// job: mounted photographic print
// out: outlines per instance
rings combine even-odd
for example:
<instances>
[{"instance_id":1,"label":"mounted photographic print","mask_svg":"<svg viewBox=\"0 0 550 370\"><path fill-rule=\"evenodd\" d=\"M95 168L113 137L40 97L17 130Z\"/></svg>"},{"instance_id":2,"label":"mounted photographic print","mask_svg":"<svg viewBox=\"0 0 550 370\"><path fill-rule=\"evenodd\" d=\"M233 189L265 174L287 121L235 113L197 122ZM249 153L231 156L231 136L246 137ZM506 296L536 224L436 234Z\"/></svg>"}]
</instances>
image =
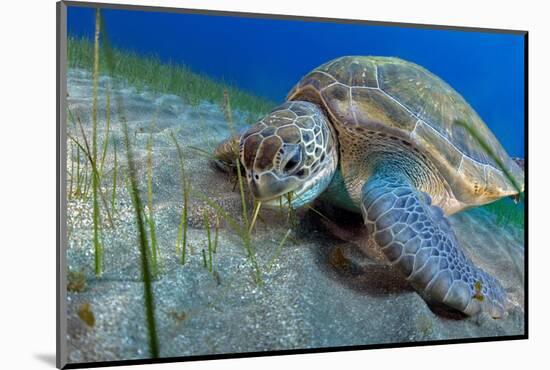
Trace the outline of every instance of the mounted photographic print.
<instances>
[{"instance_id":1,"label":"mounted photographic print","mask_svg":"<svg viewBox=\"0 0 550 370\"><path fill-rule=\"evenodd\" d=\"M526 192L527 149L526 32L212 11L69 2L60 2L58 12L58 367L79 367L329 351L527 338Z\"/></svg>"}]
</instances>

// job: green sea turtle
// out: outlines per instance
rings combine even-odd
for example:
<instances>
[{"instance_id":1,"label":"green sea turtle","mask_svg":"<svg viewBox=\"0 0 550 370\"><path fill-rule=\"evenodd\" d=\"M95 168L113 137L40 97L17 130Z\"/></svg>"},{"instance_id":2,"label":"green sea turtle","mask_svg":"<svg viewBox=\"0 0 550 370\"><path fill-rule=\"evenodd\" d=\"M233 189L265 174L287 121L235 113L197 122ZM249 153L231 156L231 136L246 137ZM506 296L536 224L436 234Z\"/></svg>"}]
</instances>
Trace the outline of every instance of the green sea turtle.
<instances>
[{"instance_id":1,"label":"green sea turtle","mask_svg":"<svg viewBox=\"0 0 550 370\"><path fill-rule=\"evenodd\" d=\"M470 105L449 85L422 67L397 58L381 57L346 56L327 62L304 76L289 93L286 101L240 135L235 135L218 145L215 154L218 159L227 162L239 160L244 169L249 187L255 198L268 204L277 205L281 196L292 191L291 207L299 207L318 198L343 208L361 213L369 233L390 262L397 266L414 288L428 301L439 302L470 315L486 312L495 318L503 316L507 299L505 291L495 278L473 264L464 252L446 216L468 208L484 204L519 192L501 170L502 164L523 191L524 175ZM458 121L468 123L477 133L478 139L474 138ZM483 150L479 138L489 145L494 153L490 154Z\"/></svg>"}]
</instances>

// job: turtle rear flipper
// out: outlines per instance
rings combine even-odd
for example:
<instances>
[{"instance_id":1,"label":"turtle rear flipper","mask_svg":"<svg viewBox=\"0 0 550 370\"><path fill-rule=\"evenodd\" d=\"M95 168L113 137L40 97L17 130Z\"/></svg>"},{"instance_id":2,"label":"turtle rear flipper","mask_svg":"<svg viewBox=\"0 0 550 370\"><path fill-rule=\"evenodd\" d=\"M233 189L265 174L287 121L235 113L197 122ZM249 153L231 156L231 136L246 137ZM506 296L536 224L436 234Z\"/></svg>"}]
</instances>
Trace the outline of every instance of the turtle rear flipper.
<instances>
[{"instance_id":1,"label":"turtle rear flipper","mask_svg":"<svg viewBox=\"0 0 550 370\"><path fill-rule=\"evenodd\" d=\"M503 316L506 294L498 281L493 277L474 265L464 253L449 222L441 209L432 205L430 197L410 184L406 177L395 174L377 173L369 179L362 189L362 212L369 232L374 234L374 239L391 263L397 265L414 288L427 299L437 301L469 315L474 315L483 311L496 318Z\"/></svg>"}]
</instances>

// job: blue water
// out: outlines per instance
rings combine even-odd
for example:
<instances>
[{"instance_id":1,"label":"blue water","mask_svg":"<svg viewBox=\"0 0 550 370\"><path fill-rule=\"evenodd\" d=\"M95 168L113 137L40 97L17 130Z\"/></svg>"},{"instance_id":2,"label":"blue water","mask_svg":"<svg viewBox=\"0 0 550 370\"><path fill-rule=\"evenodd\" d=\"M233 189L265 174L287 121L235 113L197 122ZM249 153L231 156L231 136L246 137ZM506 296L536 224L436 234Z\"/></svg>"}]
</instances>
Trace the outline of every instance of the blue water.
<instances>
[{"instance_id":1,"label":"blue water","mask_svg":"<svg viewBox=\"0 0 550 370\"><path fill-rule=\"evenodd\" d=\"M328 60L343 55L370 55L395 56L420 64L449 83L470 103L499 139L510 155L524 157L524 39L519 35L437 30L426 30L387 26L336 24L331 23L180 14L138 11L104 10L103 15L110 40L113 45L147 55L155 54L163 60L183 63L195 70L233 83L242 88L281 103L288 91L307 72ZM68 7L68 32L73 35L91 37L94 29L94 9Z\"/></svg>"}]
</instances>

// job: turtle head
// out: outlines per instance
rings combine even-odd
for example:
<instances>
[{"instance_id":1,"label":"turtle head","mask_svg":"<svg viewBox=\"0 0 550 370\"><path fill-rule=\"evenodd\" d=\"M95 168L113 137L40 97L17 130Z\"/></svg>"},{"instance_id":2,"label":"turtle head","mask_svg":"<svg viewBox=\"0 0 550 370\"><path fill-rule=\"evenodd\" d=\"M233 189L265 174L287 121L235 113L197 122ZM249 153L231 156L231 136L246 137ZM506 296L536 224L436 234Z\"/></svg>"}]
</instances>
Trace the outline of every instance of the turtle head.
<instances>
[{"instance_id":1,"label":"turtle head","mask_svg":"<svg viewBox=\"0 0 550 370\"><path fill-rule=\"evenodd\" d=\"M240 160L245 170L247 182L254 197L267 205L278 206L282 202L296 208L312 201L326 189L332 179L337 166L338 158L337 142L331 125L323 111L313 103L298 101L292 101L279 106L244 133L241 137L239 146Z\"/></svg>"}]
</instances>

